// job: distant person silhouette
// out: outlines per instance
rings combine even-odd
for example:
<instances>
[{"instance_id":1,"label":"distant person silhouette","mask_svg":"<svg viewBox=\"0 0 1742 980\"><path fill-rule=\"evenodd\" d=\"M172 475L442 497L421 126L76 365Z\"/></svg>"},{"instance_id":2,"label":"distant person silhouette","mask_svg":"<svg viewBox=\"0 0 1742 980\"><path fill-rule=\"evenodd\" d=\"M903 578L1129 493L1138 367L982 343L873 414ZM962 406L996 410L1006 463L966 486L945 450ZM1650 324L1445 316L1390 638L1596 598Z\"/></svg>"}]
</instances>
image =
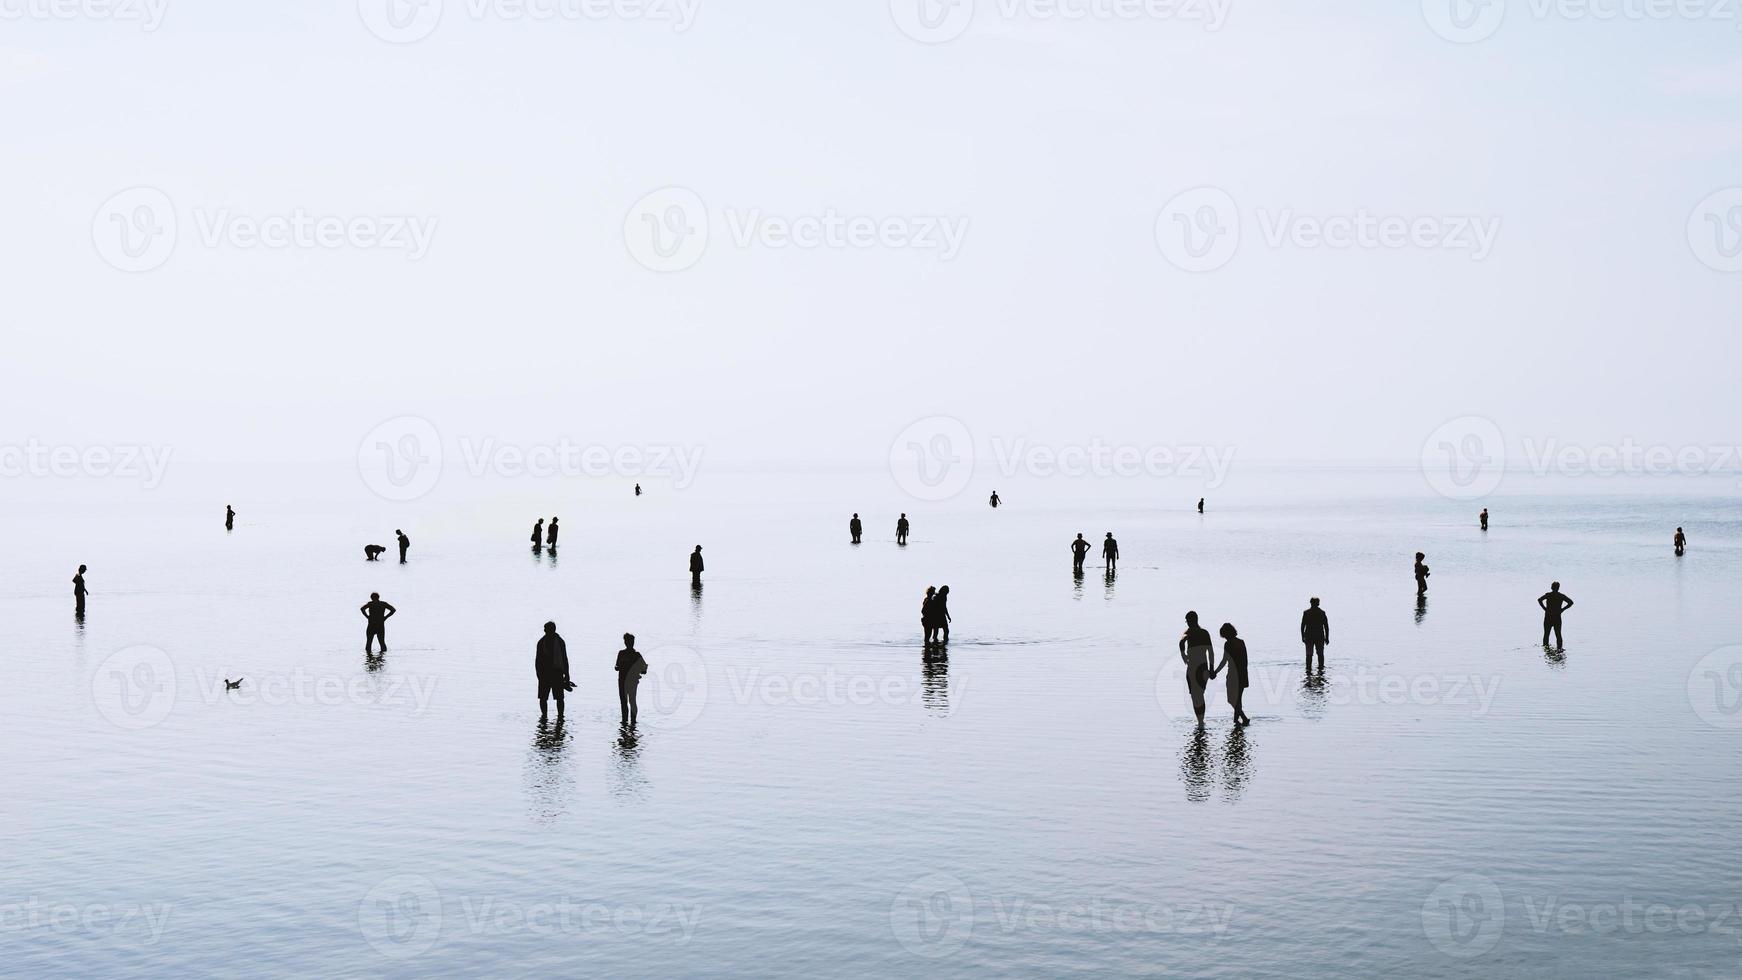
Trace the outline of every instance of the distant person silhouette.
<instances>
[{"instance_id":1,"label":"distant person silhouette","mask_svg":"<svg viewBox=\"0 0 1742 980\"><path fill-rule=\"evenodd\" d=\"M901 513L896 524L896 533L898 545L906 545L910 526L909 521L905 513Z\"/></svg>"},{"instance_id":2,"label":"distant person silhouette","mask_svg":"<svg viewBox=\"0 0 1742 980\"><path fill-rule=\"evenodd\" d=\"M1303 611L1300 626L1301 638L1305 646L1306 665L1305 670L1312 673L1315 654L1318 662L1318 673L1322 674L1324 670L1324 647L1329 641L1328 617L1320 607L1320 598L1313 597L1307 610Z\"/></svg>"},{"instance_id":3,"label":"distant person silhouette","mask_svg":"<svg viewBox=\"0 0 1742 980\"><path fill-rule=\"evenodd\" d=\"M227 505L225 523L226 530L233 530L233 525L235 514L232 506Z\"/></svg>"},{"instance_id":4,"label":"distant person silhouette","mask_svg":"<svg viewBox=\"0 0 1742 980\"><path fill-rule=\"evenodd\" d=\"M1071 544L1071 548L1073 555L1073 571L1080 574L1083 570L1086 555L1092 546L1085 539L1080 531L1076 538Z\"/></svg>"},{"instance_id":5,"label":"distant person silhouette","mask_svg":"<svg viewBox=\"0 0 1742 980\"><path fill-rule=\"evenodd\" d=\"M692 585L701 585L701 576L704 569L703 559L701 554L702 546L696 545L689 559L689 569L692 576Z\"/></svg>"},{"instance_id":6,"label":"distant person silhouette","mask_svg":"<svg viewBox=\"0 0 1742 980\"><path fill-rule=\"evenodd\" d=\"M999 507L1001 503L1001 499L998 493L994 490L991 494L989 499L989 503L991 507L995 508Z\"/></svg>"},{"instance_id":7,"label":"distant person silhouette","mask_svg":"<svg viewBox=\"0 0 1742 980\"><path fill-rule=\"evenodd\" d=\"M928 586L922 599L921 616L923 639L924 646L929 647L934 646L934 636L936 632L936 618L932 608L935 601L937 589L933 586Z\"/></svg>"},{"instance_id":8,"label":"distant person silhouette","mask_svg":"<svg viewBox=\"0 0 1742 980\"><path fill-rule=\"evenodd\" d=\"M532 543L533 550L542 550L544 535L544 518L538 518L532 531L530 539Z\"/></svg>"},{"instance_id":9,"label":"distant person silhouette","mask_svg":"<svg viewBox=\"0 0 1742 980\"><path fill-rule=\"evenodd\" d=\"M1487 509L1483 508L1479 515L1480 529L1486 531L1489 527L1489 514Z\"/></svg>"},{"instance_id":10,"label":"distant person silhouette","mask_svg":"<svg viewBox=\"0 0 1742 980\"><path fill-rule=\"evenodd\" d=\"M366 655L370 654L372 641L379 640L379 651L384 654L387 650L385 642L385 621L396 614L396 608L381 600L378 593L371 593L370 601L360 607L360 611L367 621L366 630L365 651Z\"/></svg>"},{"instance_id":11,"label":"distant person silhouette","mask_svg":"<svg viewBox=\"0 0 1742 980\"><path fill-rule=\"evenodd\" d=\"M385 546L375 545L366 545L364 549L365 555L367 561L378 561L380 555L386 551Z\"/></svg>"},{"instance_id":12,"label":"distant person silhouette","mask_svg":"<svg viewBox=\"0 0 1742 980\"><path fill-rule=\"evenodd\" d=\"M1188 689L1199 726L1203 724L1205 712L1205 691L1210 674L1210 661L1213 655L1213 641L1208 631L1199 626L1198 615L1194 610L1186 614L1185 620L1187 627L1179 641L1179 651L1186 668Z\"/></svg>"},{"instance_id":13,"label":"distant person silhouette","mask_svg":"<svg viewBox=\"0 0 1742 980\"><path fill-rule=\"evenodd\" d=\"M861 543L861 539L863 528L862 522L858 514L854 513L849 523L849 527L852 545Z\"/></svg>"},{"instance_id":14,"label":"distant person silhouette","mask_svg":"<svg viewBox=\"0 0 1742 980\"><path fill-rule=\"evenodd\" d=\"M75 614L81 617L85 614L87 590L84 578L88 566L81 564L72 580L75 603Z\"/></svg>"},{"instance_id":15,"label":"distant person silhouette","mask_svg":"<svg viewBox=\"0 0 1742 980\"><path fill-rule=\"evenodd\" d=\"M407 555L411 544L409 539L401 529L396 529L399 557L399 563L404 564L407 562Z\"/></svg>"},{"instance_id":16,"label":"distant person silhouette","mask_svg":"<svg viewBox=\"0 0 1742 980\"><path fill-rule=\"evenodd\" d=\"M548 547L554 551L558 544L559 529L558 518L553 516L550 521L546 535L546 542Z\"/></svg>"},{"instance_id":17,"label":"distant person silhouette","mask_svg":"<svg viewBox=\"0 0 1742 980\"><path fill-rule=\"evenodd\" d=\"M556 631L556 623L548 622L543 626L544 634L537 643L535 653L535 671L537 678L541 721L548 717L548 700L554 693L559 723L563 718L566 692L572 689L565 641Z\"/></svg>"},{"instance_id":18,"label":"distant person silhouette","mask_svg":"<svg viewBox=\"0 0 1742 980\"><path fill-rule=\"evenodd\" d=\"M1686 545L1686 538L1682 527L1677 526L1673 541L1675 555L1679 557L1685 555Z\"/></svg>"},{"instance_id":19,"label":"distant person silhouette","mask_svg":"<svg viewBox=\"0 0 1742 980\"><path fill-rule=\"evenodd\" d=\"M1201 497L1197 503L1197 511L1199 514L1203 514L1205 509L1205 499Z\"/></svg>"},{"instance_id":20,"label":"distant person silhouette","mask_svg":"<svg viewBox=\"0 0 1742 980\"><path fill-rule=\"evenodd\" d=\"M618 676L618 684L623 726L633 728L637 721L638 712L637 691L641 677L647 673L648 665L640 653L634 649L635 636L626 632L623 636L624 648L617 655L615 666Z\"/></svg>"},{"instance_id":21,"label":"distant person silhouette","mask_svg":"<svg viewBox=\"0 0 1742 980\"><path fill-rule=\"evenodd\" d=\"M642 496L642 490L640 484L636 483L634 487L634 496Z\"/></svg>"},{"instance_id":22,"label":"distant person silhouette","mask_svg":"<svg viewBox=\"0 0 1742 980\"><path fill-rule=\"evenodd\" d=\"M1555 646L1558 650L1564 646L1562 635L1562 613L1573 606L1574 602L1560 591L1561 584L1556 581L1551 583L1551 590L1540 597L1538 601L1544 612L1543 633L1543 646L1548 647L1551 629L1555 639Z\"/></svg>"},{"instance_id":23,"label":"distant person silhouette","mask_svg":"<svg viewBox=\"0 0 1742 980\"><path fill-rule=\"evenodd\" d=\"M1226 693L1228 701L1234 712L1236 725L1250 725L1250 719L1243 710L1243 692L1249 685L1248 660L1245 642L1238 638L1237 631L1232 624L1223 623L1218 633L1225 641L1222 661L1210 671L1212 679L1222 670L1227 669Z\"/></svg>"},{"instance_id":24,"label":"distant person silhouette","mask_svg":"<svg viewBox=\"0 0 1742 980\"><path fill-rule=\"evenodd\" d=\"M951 617L947 607L947 602L950 589L948 585L939 586L931 607L935 617L939 634L938 642L940 646L947 646L949 639Z\"/></svg>"},{"instance_id":25,"label":"distant person silhouette","mask_svg":"<svg viewBox=\"0 0 1742 980\"><path fill-rule=\"evenodd\" d=\"M1103 556L1106 570L1110 572L1116 568L1119 552L1118 545L1111 532L1107 532L1103 544Z\"/></svg>"},{"instance_id":26,"label":"distant person silhouette","mask_svg":"<svg viewBox=\"0 0 1742 980\"><path fill-rule=\"evenodd\" d=\"M1427 578L1431 574L1429 568L1424 562L1425 554L1421 552L1416 552L1413 571L1417 586L1417 595L1423 595L1427 590Z\"/></svg>"}]
</instances>

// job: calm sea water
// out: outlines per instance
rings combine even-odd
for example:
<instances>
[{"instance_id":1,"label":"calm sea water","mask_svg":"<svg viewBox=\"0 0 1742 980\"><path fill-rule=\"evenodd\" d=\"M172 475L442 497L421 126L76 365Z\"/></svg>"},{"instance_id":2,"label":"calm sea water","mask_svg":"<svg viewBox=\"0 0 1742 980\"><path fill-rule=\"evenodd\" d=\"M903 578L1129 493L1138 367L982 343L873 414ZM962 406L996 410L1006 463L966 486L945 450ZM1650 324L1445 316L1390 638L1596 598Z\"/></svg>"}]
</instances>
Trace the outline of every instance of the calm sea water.
<instances>
[{"instance_id":1,"label":"calm sea water","mask_svg":"<svg viewBox=\"0 0 1742 980\"><path fill-rule=\"evenodd\" d=\"M347 471L213 473L187 466L164 488L33 486L0 514L0 638L5 791L0 802L0 972L22 975L238 975L955 976L1742 975L1742 709L1742 523L1733 480L1512 487L1476 504L1443 500L1407 471L1244 471L1193 513L1198 486L1011 480L994 512L981 482L951 502L904 498L885 473L710 473L682 491L651 481L639 500L619 481L450 484L411 505L381 501ZM1192 725L1174 646L1185 610L1238 625L1252 652L1251 728L1234 729L1217 681L1205 732ZM561 730L538 724L531 659L544 620L559 622L579 685ZM637 737L620 734L611 662L628 630L651 662ZM1310 595L1322 596L1333 627L1325 684L1303 684L1297 620ZM947 658L923 655L916 610L926 584L950 584L955 625ZM1125 554L1117 578L1070 575L1068 540L1114 531ZM1535 599L1556 578L1572 598L1564 653L1544 653ZM383 660L365 661L358 605L374 590L398 607ZM363 543L392 545L395 526L414 539L410 564L362 562ZM561 554L529 552L530 523L560 513ZM67 579L89 563L90 612L75 624ZM1426 605L1417 604L1409 565L1419 549L1435 571ZM691 592L685 556L699 542L709 563L703 591ZM846 543L851 511L867 520L865 544ZM1668 540L1679 523L1694 543L1678 561ZM892 543L900 510L914 521L910 545Z\"/></svg>"}]
</instances>

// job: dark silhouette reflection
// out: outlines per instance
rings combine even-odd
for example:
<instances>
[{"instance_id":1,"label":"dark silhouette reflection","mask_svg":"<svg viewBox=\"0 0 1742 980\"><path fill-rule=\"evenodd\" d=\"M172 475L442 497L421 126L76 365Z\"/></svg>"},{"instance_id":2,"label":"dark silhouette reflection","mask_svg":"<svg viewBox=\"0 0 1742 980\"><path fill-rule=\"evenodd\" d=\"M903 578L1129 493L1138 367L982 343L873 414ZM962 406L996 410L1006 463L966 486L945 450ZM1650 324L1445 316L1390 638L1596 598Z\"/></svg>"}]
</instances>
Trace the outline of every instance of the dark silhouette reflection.
<instances>
[{"instance_id":1,"label":"dark silhouette reflection","mask_svg":"<svg viewBox=\"0 0 1742 980\"><path fill-rule=\"evenodd\" d=\"M1111 600L1114 598L1117 573L1116 569L1107 569L1104 573L1103 579L1104 583L1104 600Z\"/></svg>"},{"instance_id":2,"label":"dark silhouette reflection","mask_svg":"<svg viewBox=\"0 0 1742 980\"><path fill-rule=\"evenodd\" d=\"M1304 676L1299 692L1300 713L1303 718L1311 720L1319 720L1325 716L1329 700L1329 683L1323 673Z\"/></svg>"},{"instance_id":3,"label":"dark silhouette reflection","mask_svg":"<svg viewBox=\"0 0 1742 980\"><path fill-rule=\"evenodd\" d=\"M1084 592L1085 576L1083 569L1079 567L1073 570L1072 578L1073 580L1073 591L1074 597L1080 600L1083 596Z\"/></svg>"},{"instance_id":4,"label":"dark silhouette reflection","mask_svg":"<svg viewBox=\"0 0 1742 980\"><path fill-rule=\"evenodd\" d=\"M85 612L81 609L76 609L74 615L74 620L77 632L82 635L85 627Z\"/></svg>"},{"instance_id":5,"label":"dark silhouette reflection","mask_svg":"<svg viewBox=\"0 0 1742 980\"><path fill-rule=\"evenodd\" d=\"M1424 620L1427 613L1428 605L1426 594L1417 594L1415 604L1414 621L1419 626Z\"/></svg>"},{"instance_id":6,"label":"dark silhouette reflection","mask_svg":"<svg viewBox=\"0 0 1742 980\"><path fill-rule=\"evenodd\" d=\"M631 729L620 729L619 734L613 745L614 754L613 767L613 794L621 799L639 800L646 794L648 782L640 766L640 754L642 750L641 734Z\"/></svg>"},{"instance_id":7,"label":"dark silhouette reflection","mask_svg":"<svg viewBox=\"0 0 1742 980\"><path fill-rule=\"evenodd\" d=\"M380 671L386 664L384 652L379 654L375 654L366 650L363 665L366 672L374 673Z\"/></svg>"},{"instance_id":8,"label":"dark silhouette reflection","mask_svg":"<svg viewBox=\"0 0 1742 980\"><path fill-rule=\"evenodd\" d=\"M1249 741L1246 728L1242 726L1235 726L1229 730L1223 748L1222 771L1222 800L1229 803L1238 801L1244 793L1253 771Z\"/></svg>"},{"instance_id":9,"label":"dark silhouette reflection","mask_svg":"<svg viewBox=\"0 0 1742 980\"><path fill-rule=\"evenodd\" d=\"M691 583L690 591L692 618L692 630L699 630L703 609L703 584L698 580Z\"/></svg>"},{"instance_id":10,"label":"dark silhouette reflection","mask_svg":"<svg viewBox=\"0 0 1742 980\"><path fill-rule=\"evenodd\" d=\"M551 823L565 815L568 801L573 785L573 778L564 759L564 751L571 739L560 716L553 724L542 717L536 724L533 741L524 768L529 817L536 823Z\"/></svg>"},{"instance_id":11,"label":"dark silhouette reflection","mask_svg":"<svg viewBox=\"0 0 1742 980\"><path fill-rule=\"evenodd\" d=\"M1564 669L1567 665L1567 656L1564 649L1556 648L1544 645L1543 650L1544 661L1553 669Z\"/></svg>"},{"instance_id":12,"label":"dark silhouette reflection","mask_svg":"<svg viewBox=\"0 0 1742 980\"><path fill-rule=\"evenodd\" d=\"M927 708L937 715L946 716L950 714L949 693L949 662L947 650L928 647L922 652L922 699Z\"/></svg>"},{"instance_id":13,"label":"dark silhouette reflection","mask_svg":"<svg viewBox=\"0 0 1742 980\"><path fill-rule=\"evenodd\" d=\"M1209 736L1206 729L1198 725L1191 730L1180 756L1180 767L1181 779L1185 786L1187 799L1192 802L1205 802L1209 800L1213 784L1212 759L1209 746Z\"/></svg>"}]
</instances>

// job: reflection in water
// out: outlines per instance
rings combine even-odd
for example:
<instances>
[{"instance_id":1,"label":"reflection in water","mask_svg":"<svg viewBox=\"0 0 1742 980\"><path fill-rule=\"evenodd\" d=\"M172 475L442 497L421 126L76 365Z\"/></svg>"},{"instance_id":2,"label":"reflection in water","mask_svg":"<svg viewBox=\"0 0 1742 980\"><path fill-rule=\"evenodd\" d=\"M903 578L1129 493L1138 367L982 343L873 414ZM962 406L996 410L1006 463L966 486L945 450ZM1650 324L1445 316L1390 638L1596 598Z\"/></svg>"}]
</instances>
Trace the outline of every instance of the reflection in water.
<instances>
[{"instance_id":1,"label":"reflection in water","mask_svg":"<svg viewBox=\"0 0 1742 980\"><path fill-rule=\"evenodd\" d=\"M702 609L703 584L698 580L692 582L690 590L692 605L692 631L699 630L701 621Z\"/></svg>"},{"instance_id":2,"label":"reflection in water","mask_svg":"<svg viewBox=\"0 0 1742 980\"><path fill-rule=\"evenodd\" d=\"M1115 590L1116 571L1112 569L1108 569L1105 573L1105 589L1104 598L1110 600L1114 598Z\"/></svg>"},{"instance_id":3,"label":"reflection in water","mask_svg":"<svg viewBox=\"0 0 1742 980\"><path fill-rule=\"evenodd\" d=\"M1301 717L1312 720L1322 719L1325 715L1328 702L1329 683L1322 673L1304 676L1301 686L1299 700Z\"/></svg>"},{"instance_id":4,"label":"reflection in water","mask_svg":"<svg viewBox=\"0 0 1742 980\"><path fill-rule=\"evenodd\" d=\"M1073 570L1073 593L1075 598L1080 600L1083 596L1084 584L1084 572L1080 569Z\"/></svg>"},{"instance_id":5,"label":"reflection in water","mask_svg":"<svg viewBox=\"0 0 1742 980\"><path fill-rule=\"evenodd\" d=\"M624 727L619 729L619 738L614 742L613 779L613 794L621 799L641 800L645 797L648 782L640 766L641 738L635 729Z\"/></svg>"},{"instance_id":6,"label":"reflection in water","mask_svg":"<svg viewBox=\"0 0 1742 980\"><path fill-rule=\"evenodd\" d=\"M1415 606L1415 624L1420 625L1423 621L1427 613L1427 598L1425 593L1417 595Z\"/></svg>"},{"instance_id":7,"label":"reflection in water","mask_svg":"<svg viewBox=\"0 0 1742 980\"><path fill-rule=\"evenodd\" d=\"M1543 648L1544 659L1551 668L1564 669L1567 664L1567 658L1564 649L1556 649L1545 644Z\"/></svg>"},{"instance_id":8,"label":"reflection in water","mask_svg":"<svg viewBox=\"0 0 1742 980\"><path fill-rule=\"evenodd\" d=\"M548 550L548 556L549 564L554 567L558 561L558 552L556 546L551 546Z\"/></svg>"},{"instance_id":9,"label":"reflection in water","mask_svg":"<svg viewBox=\"0 0 1742 980\"><path fill-rule=\"evenodd\" d=\"M560 718L553 724L541 719L537 724L534 738L524 769L529 815L535 823L551 823L566 814L567 804L573 781L563 758L563 751L570 739Z\"/></svg>"},{"instance_id":10,"label":"reflection in water","mask_svg":"<svg viewBox=\"0 0 1742 980\"><path fill-rule=\"evenodd\" d=\"M941 649L928 649L922 655L922 698L925 704L933 713L947 717L950 713L948 672L949 664L947 652Z\"/></svg>"},{"instance_id":11,"label":"reflection in water","mask_svg":"<svg viewBox=\"0 0 1742 980\"><path fill-rule=\"evenodd\" d=\"M380 671L385 665L385 656L384 652L378 653L372 653L366 650L363 664L365 671L372 673Z\"/></svg>"},{"instance_id":12,"label":"reflection in water","mask_svg":"<svg viewBox=\"0 0 1742 980\"><path fill-rule=\"evenodd\" d=\"M1203 802L1209 799L1213 780L1212 771L1212 762L1209 751L1209 735L1204 728L1194 726L1181 756L1181 778L1186 788L1187 799L1193 802Z\"/></svg>"},{"instance_id":13,"label":"reflection in water","mask_svg":"<svg viewBox=\"0 0 1742 980\"><path fill-rule=\"evenodd\" d=\"M1219 753L1212 751L1210 731L1194 726L1180 755L1181 780L1185 784L1187 799L1192 802L1205 802L1209 800L1220 776L1221 800L1228 803L1237 802L1244 793L1253 771L1251 747L1247 726L1230 726Z\"/></svg>"}]
</instances>

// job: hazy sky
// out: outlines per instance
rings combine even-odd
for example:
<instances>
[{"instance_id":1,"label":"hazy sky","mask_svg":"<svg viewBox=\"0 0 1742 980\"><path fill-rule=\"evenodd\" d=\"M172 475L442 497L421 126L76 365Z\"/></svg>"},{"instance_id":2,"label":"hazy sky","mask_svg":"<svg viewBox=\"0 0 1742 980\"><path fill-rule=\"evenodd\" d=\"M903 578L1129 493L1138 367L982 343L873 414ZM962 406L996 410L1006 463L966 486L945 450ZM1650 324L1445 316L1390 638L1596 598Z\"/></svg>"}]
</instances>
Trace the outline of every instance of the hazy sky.
<instances>
[{"instance_id":1,"label":"hazy sky","mask_svg":"<svg viewBox=\"0 0 1742 980\"><path fill-rule=\"evenodd\" d=\"M1736 441L1742 191L1742 150L1742 11L1686 0L1679 15L1646 0L1451 6L1452 0L1358 0L1348 3L971 0L919 9L920 0L336 0L264 4L219 0L0 0L0 123L8 135L0 252L5 288L0 443L171 445L179 459L345 459L384 418L428 418L445 439L703 446L712 460L785 456L877 462L915 419L947 415L984 441L1235 446L1243 458L1416 458L1433 429L1455 416L1490 418L1507 437L1674 445Z\"/></svg>"}]
</instances>

